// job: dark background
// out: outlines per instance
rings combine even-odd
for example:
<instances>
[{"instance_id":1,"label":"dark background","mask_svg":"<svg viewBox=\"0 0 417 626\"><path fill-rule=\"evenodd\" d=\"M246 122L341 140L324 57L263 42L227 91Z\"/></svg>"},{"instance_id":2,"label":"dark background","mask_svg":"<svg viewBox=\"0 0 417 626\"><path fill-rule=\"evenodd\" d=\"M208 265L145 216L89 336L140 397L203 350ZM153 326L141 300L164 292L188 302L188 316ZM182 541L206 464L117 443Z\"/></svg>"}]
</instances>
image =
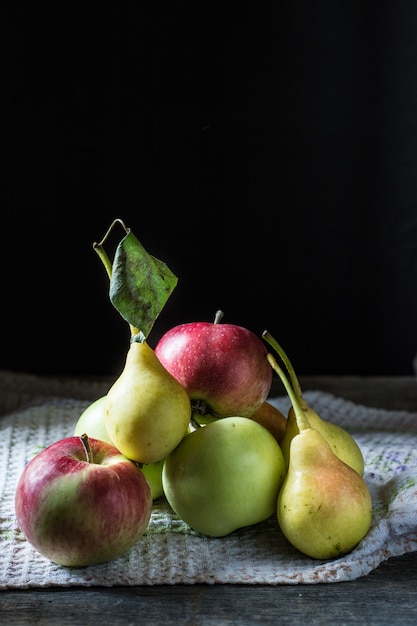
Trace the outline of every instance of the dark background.
<instances>
[{"instance_id":1,"label":"dark background","mask_svg":"<svg viewBox=\"0 0 417 626\"><path fill-rule=\"evenodd\" d=\"M149 252L165 262L180 280L148 339L152 346L167 328L186 321L213 320L216 309L223 309L225 322L241 324L260 334L266 328L282 343L299 374L408 375L417 349L417 3L412 1L350 2L263 2L227 17L222 6L189 2L129 4L40 9L38 5L3 9L3 91L2 141L4 156L0 253L2 298L0 368L41 374L112 375L120 370L128 345L128 327L108 300L108 278L91 244L101 239L114 219L122 218Z\"/></svg>"}]
</instances>

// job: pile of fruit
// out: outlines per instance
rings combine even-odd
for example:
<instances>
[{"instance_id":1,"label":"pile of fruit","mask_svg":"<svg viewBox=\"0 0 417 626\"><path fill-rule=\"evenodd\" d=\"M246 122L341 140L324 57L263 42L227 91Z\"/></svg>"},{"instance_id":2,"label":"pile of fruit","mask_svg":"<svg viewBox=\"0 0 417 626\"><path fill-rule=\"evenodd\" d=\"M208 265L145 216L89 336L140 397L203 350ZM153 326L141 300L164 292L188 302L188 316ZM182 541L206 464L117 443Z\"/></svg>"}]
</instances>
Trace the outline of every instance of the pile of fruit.
<instances>
[{"instance_id":1,"label":"pile of fruit","mask_svg":"<svg viewBox=\"0 0 417 626\"><path fill-rule=\"evenodd\" d=\"M174 512L195 531L218 538L276 515L278 527L295 548L314 559L330 559L349 552L367 535L372 519L372 500L365 481L363 454L352 437L342 427L322 419L306 402L290 359L268 330L260 338L247 328L222 322L222 312L218 312L213 322L184 323L167 331L152 349L147 339L157 317L176 286L177 279L164 264L147 253L122 220L115 220L100 244L93 244L110 277L110 301L130 326L130 340L123 369L106 394L88 406L74 424L74 436L52 443L28 462L18 482L15 497L16 521L27 539L42 555L63 566L86 566L113 560L131 548L145 534L156 499L165 498ZM287 417L268 402L274 373L279 376L292 404ZM109 234L118 223L126 230L111 263L103 247Z\"/></svg>"}]
</instances>

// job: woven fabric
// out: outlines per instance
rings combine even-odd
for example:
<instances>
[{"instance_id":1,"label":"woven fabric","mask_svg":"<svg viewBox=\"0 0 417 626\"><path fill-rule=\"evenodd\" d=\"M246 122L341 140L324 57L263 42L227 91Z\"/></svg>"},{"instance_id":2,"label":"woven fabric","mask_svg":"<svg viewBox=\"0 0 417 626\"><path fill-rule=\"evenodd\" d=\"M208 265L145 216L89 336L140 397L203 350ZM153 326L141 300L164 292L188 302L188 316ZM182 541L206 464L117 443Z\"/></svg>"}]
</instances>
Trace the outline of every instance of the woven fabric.
<instances>
[{"instance_id":1,"label":"woven fabric","mask_svg":"<svg viewBox=\"0 0 417 626\"><path fill-rule=\"evenodd\" d=\"M238 530L224 538L210 538L194 531L175 515L163 497L156 502L146 533L131 550L116 560L100 565L81 568L67 568L54 564L39 554L26 540L17 526L14 511L14 498L17 482L27 462L47 445L72 434L78 417L91 401L105 392L106 383L68 381L51 383L49 395L46 382L33 377L2 372L0 376L0 589L60 586L96 586L216 583L263 584L270 585L332 583L351 580L366 575L388 558L417 550L417 413L391 411L366 407L320 391L305 393L305 399L322 417L342 426L354 436L364 455L366 466L365 477L373 496L373 521L367 536L350 554L330 561L318 561L302 555L290 545L282 535L275 516L262 523ZM270 399L284 414L289 409L287 396Z\"/></svg>"}]
</instances>

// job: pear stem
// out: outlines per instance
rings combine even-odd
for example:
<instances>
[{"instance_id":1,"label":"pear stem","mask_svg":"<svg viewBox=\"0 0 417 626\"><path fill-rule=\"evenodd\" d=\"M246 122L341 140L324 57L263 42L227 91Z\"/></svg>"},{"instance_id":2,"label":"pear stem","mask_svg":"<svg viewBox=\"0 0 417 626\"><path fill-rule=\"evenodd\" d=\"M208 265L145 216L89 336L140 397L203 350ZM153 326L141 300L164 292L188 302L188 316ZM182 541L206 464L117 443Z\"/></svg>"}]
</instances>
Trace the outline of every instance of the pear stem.
<instances>
[{"instance_id":1,"label":"pear stem","mask_svg":"<svg viewBox=\"0 0 417 626\"><path fill-rule=\"evenodd\" d=\"M111 279L112 273L112 264L108 256L103 247L102 243L95 243L97 242L93 243L93 248L96 253L97 253L105 268L108 275L109 279Z\"/></svg>"},{"instance_id":2,"label":"pear stem","mask_svg":"<svg viewBox=\"0 0 417 626\"><path fill-rule=\"evenodd\" d=\"M294 391L300 403L304 410L308 408L306 403L302 395L302 391L300 383L293 366L288 356L282 347L277 341L269 332L270 331L265 330L262 335L262 337L278 353L284 364L290 377L291 383Z\"/></svg>"},{"instance_id":3,"label":"pear stem","mask_svg":"<svg viewBox=\"0 0 417 626\"><path fill-rule=\"evenodd\" d=\"M109 279L111 279L112 273L112 265L107 254L104 249L104 245L111 232L116 224L120 224L124 230L127 235L129 230L121 219L117 217L112 223L102 239L99 243L95 242L93 244L93 249L95 250L103 264L107 272Z\"/></svg>"},{"instance_id":4,"label":"pear stem","mask_svg":"<svg viewBox=\"0 0 417 626\"><path fill-rule=\"evenodd\" d=\"M300 432L310 427L307 417L304 412L301 402L291 385L290 381L271 353L267 353L267 359L272 368L279 376L284 386L291 401L295 414L298 428Z\"/></svg>"},{"instance_id":5,"label":"pear stem","mask_svg":"<svg viewBox=\"0 0 417 626\"><path fill-rule=\"evenodd\" d=\"M103 247L106 240L107 239L116 223L120 223L124 229L127 234L129 230L125 225L121 219L115 219L112 223L108 230L102 239L100 243L94 242L92 247L99 257L103 264L106 270L109 280L111 280L112 276L112 271L113 267L111 262L106 252ZM131 339L137 341L137 339L133 339L140 333L140 330L136 328L129 324L131 335ZM139 340L143 342L143 339Z\"/></svg>"},{"instance_id":6,"label":"pear stem","mask_svg":"<svg viewBox=\"0 0 417 626\"><path fill-rule=\"evenodd\" d=\"M80 437L81 442L84 448L84 449L86 456L86 461L89 463L93 463L93 456L88 436L85 432Z\"/></svg>"},{"instance_id":7,"label":"pear stem","mask_svg":"<svg viewBox=\"0 0 417 626\"><path fill-rule=\"evenodd\" d=\"M131 332L130 343L144 343L146 342L146 338L144 334L142 332L130 325Z\"/></svg>"}]
</instances>

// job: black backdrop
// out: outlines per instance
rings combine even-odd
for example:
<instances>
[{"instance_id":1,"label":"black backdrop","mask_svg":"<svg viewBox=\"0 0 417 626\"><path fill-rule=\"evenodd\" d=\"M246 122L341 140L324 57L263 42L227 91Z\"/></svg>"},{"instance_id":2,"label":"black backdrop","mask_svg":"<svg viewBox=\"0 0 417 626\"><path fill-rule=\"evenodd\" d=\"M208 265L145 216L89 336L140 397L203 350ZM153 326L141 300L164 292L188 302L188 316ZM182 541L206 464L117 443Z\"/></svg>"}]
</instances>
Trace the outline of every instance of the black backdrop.
<instances>
[{"instance_id":1,"label":"black backdrop","mask_svg":"<svg viewBox=\"0 0 417 626\"><path fill-rule=\"evenodd\" d=\"M169 326L198 319L211 320L220 307L226 322L242 324L260 335L266 328L283 344L299 374L410 374L417 341L417 5L414 1L348 2L303 1L259 3L227 17L221 7L179 1L147 7L140 3L62 8L3 8L4 21L2 144L5 156L0 249L2 297L0 368L44 374L113 374L119 371L128 345L128 327L109 302L107 276L92 247L116 217L122 218L150 253L166 262L180 280L148 339L152 345Z\"/></svg>"}]
</instances>

